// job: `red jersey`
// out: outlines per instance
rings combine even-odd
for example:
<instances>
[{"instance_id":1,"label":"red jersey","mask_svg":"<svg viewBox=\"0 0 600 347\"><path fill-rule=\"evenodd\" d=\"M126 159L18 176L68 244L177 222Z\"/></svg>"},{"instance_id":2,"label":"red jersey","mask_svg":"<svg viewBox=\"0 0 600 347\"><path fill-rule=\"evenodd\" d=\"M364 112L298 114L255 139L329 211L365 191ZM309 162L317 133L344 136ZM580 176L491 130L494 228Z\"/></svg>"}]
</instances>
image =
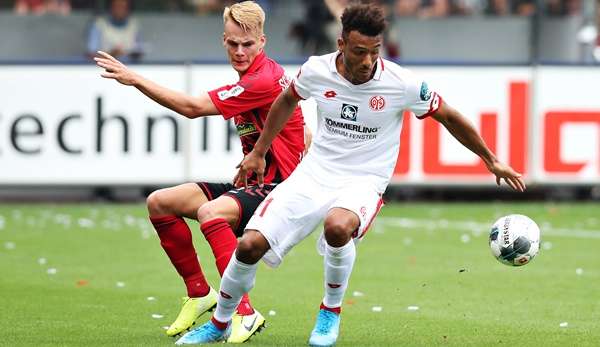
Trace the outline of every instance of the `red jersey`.
<instances>
[{"instance_id":1,"label":"red jersey","mask_svg":"<svg viewBox=\"0 0 600 347\"><path fill-rule=\"evenodd\" d=\"M253 148L263 128L269 109L276 98L289 84L292 80L286 76L282 67L273 60L268 57L262 52L256 56L254 61L236 84L224 86L208 92L213 103L226 120L233 118L241 142L244 155L248 154ZM283 129L276 137L266 155L266 164L264 176L264 184L278 183L286 179L300 162L304 148L304 120L299 106L288 121ZM257 184L256 176L254 173L249 179L249 184Z\"/></svg>"}]
</instances>

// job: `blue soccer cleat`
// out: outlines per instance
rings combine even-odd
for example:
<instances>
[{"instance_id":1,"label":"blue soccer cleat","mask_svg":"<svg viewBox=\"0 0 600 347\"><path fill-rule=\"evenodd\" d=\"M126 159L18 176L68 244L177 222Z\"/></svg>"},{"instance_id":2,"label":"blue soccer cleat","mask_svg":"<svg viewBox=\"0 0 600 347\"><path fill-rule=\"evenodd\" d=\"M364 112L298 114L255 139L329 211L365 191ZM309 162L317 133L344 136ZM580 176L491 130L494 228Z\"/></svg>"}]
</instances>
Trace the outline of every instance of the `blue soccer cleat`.
<instances>
[{"instance_id":1,"label":"blue soccer cleat","mask_svg":"<svg viewBox=\"0 0 600 347\"><path fill-rule=\"evenodd\" d=\"M227 340L230 334L231 328L231 324L228 324L227 329L221 330L216 327L212 321L208 321L208 322L201 326L196 328L182 336L181 338L176 341L175 345L194 344L206 344L220 342Z\"/></svg>"},{"instance_id":2,"label":"blue soccer cleat","mask_svg":"<svg viewBox=\"0 0 600 347\"><path fill-rule=\"evenodd\" d=\"M334 346L339 335L340 315L327 310L321 309L318 314L316 323L309 340L309 345L315 347Z\"/></svg>"}]
</instances>

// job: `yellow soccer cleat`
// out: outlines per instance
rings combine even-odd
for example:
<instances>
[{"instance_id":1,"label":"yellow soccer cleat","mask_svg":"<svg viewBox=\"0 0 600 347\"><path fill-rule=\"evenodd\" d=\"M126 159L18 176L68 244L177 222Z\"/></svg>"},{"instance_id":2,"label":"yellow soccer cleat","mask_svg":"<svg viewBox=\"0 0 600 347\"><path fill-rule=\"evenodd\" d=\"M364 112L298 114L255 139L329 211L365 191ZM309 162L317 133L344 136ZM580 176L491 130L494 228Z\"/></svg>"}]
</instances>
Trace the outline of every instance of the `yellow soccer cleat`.
<instances>
[{"instance_id":1,"label":"yellow soccer cleat","mask_svg":"<svg viewBox=\"0 0 600 347\"><path fill-rule=\"evenodd\" d=\"M197 298L183 297L183 306L179 314L176 319L167 330L166 333L169 336L174 336L179 334L192 327L197 319L203 314L208 311L211 311L216 306L217 300L217 292L211 287L209 292L206 296Z\"/></svg>"},{"instance_id":2,"label":"yellow soccer cleat","mask_svg":"<svg viewBox=\"0 0 600 347\"><path fill-rule=\"evenodd\" d=\"M237 313L233 316L231 323L231 333L227 341L229 343L243 343L247 341L255 334L261 330L265 325L265 318L254 308L254 313L250 315L246 315L242 316Z\"/></svg>"}]
</instances>

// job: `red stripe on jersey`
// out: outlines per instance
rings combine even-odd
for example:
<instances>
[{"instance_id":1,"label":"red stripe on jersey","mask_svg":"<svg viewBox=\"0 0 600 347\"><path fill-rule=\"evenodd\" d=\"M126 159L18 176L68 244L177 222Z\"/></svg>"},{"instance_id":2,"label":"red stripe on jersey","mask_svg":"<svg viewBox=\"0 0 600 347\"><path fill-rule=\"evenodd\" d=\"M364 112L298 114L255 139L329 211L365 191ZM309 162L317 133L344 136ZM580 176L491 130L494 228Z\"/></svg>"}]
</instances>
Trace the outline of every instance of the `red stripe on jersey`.
<instances>
[{"instance_id":1,"label":"red stripe on jersey","mask_svg":"<svg viewBox=\"0 0 600 347\"><path fill-rule=\"evenodd\" d=\"M415 116L419 119L423 119L428 117L435 113L440 107L442 104L443 100L441 96L440 96L436 93L435 92L432 96L432 100L430 104L430 107L428 112L420 116Z\"/></svg>"},{"instance_id":2,"label":"red stripe on jersey","mask_svg":"<svg viewBox=\"0 0 600 347\"><path fill-rule=\"evenodd\" d=\"M297 99L302 100L306 100L300 96L297 91L295 85L294 81L292 81L290 85L291 90L293 94Z\"/></svg>"}]
</instances>

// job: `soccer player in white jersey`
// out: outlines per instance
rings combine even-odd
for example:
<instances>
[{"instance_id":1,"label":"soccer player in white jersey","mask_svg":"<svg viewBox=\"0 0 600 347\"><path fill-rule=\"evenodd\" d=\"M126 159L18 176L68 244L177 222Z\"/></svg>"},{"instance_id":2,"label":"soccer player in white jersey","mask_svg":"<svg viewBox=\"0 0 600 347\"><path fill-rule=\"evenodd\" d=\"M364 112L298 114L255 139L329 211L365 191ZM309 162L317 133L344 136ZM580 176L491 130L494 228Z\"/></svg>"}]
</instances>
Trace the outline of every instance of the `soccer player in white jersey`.
<instances>
[{"instance_id":1,"label":"soccer player in white jersey","mask_svg":"<svg viewBox=\"0 0 600 347\"><path fill-rule=\"evenodd\" d=\"M264 128L254 148L240 164L239 179L243 180L249 171L255 172L260 182L265 166L265 154L277 133L281 130L301 99L315 98L318 111L318 129L309 153L287 180L277 186L257 208L223 276L216 311L209 322L182 337L177 344L216 342L227 337L232 316L243 294L251 290L254 285L257 263L261 258L269 265L277 267L289 250L309 235L324 218L324 229L320 240L320 250L325 258L325 292L309 342L310 346L330 346L336 343L339 332L341 305L356 256L355 244L363 238L381 205L381 197L392 175L398 153L403 111L408 109L418 118L433 117L466 147L478 155L496 177L497 185L502 180L518 192L526 188L520 174L497 159L468 120L444 102L438 94L428 89L427 84L407 70L379 56L385 22L381 9L372 5L352 5L346 8L342 16L342 36L338 40L339 51L323 56L311 57L302 67L294 81L273 103Z\"/></svg>"}]
</instances>

